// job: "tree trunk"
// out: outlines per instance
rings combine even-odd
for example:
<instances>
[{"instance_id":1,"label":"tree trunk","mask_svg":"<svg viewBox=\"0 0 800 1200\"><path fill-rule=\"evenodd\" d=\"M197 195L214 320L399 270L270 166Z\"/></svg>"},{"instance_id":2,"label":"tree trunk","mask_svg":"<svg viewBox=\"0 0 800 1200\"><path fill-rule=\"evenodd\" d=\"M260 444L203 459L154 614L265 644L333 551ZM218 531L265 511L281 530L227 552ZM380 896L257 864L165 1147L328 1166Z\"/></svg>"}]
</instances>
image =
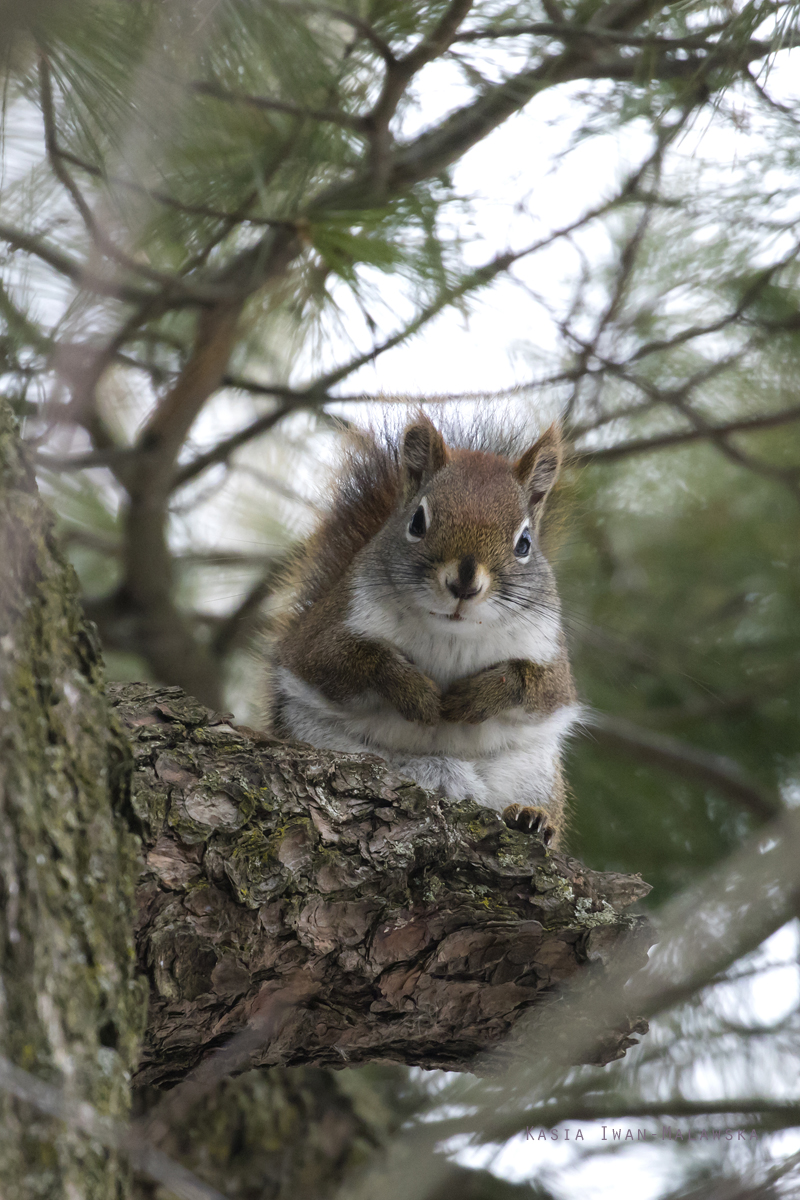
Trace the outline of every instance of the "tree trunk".
<instances>
[{"instance_id":1,"label":"tree trunk","mask_svg":"<svg viewBox=\"0 0 800 1200\"><path fill-rule=\"evenodd\" d=\"M76 1101L88 1100L105 1114L127 1115L130 1079L145 1014L145 989L136 977L132 931L137 846L121 813L129 787L130 754L121 730L104 699L100 657L93 631L81 617L73 574L53 541L50 519L38 496L32 474L20 450L11 412L0 400L0 850L0 1053L35 1075L59 1082ZM0 1177L3 1200L29 1200L33 1197L119 1200L126 1193L126 1168L114 1156L16 1100L0 1095Z\"/></svg>"}]
</instances>

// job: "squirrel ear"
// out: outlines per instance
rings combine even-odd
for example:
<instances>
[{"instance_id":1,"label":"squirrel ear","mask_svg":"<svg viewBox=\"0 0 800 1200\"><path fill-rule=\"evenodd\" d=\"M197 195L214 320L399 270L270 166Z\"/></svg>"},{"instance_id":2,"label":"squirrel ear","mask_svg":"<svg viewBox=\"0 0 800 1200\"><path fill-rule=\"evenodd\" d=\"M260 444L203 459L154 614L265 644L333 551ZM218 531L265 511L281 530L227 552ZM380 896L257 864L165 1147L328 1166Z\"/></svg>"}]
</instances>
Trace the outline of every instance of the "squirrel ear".
<instances>
[{"instance_id":1,"label":"squirrel ear","mask_svg":"<svg viewBox=\"0 0 800 1200\"><path fill-rule=\"evenodd\" d=\"M559 427L554 422L522 456L514 466L514 473L527 495L530 513L539 515L543 502L555 483L560 469L562 458L562 445Z\"/></svg>"},{"instance_id":2,"label":"squirrel ear","mask_svg":"<svg viewBox=\"0 0 800 1200\"><path fill-rule=\"evenodd\" d=\"M402 449L402 461L404 473L406 499L417 492L424 479L433 475L443 467L447 460L447 450L443 437L430 421L425 418L414 423L405 430Z\"/></svg>"}]
</instances>

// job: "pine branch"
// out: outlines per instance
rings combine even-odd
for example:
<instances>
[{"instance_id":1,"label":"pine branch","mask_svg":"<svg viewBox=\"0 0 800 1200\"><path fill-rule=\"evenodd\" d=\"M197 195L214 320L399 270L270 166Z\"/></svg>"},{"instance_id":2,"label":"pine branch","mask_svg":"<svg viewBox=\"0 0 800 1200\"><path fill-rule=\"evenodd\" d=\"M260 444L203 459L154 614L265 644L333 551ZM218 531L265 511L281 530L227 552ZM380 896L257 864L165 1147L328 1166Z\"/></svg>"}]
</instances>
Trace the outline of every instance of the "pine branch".
<instances>
[{"instance_id":1,"label":"pine branch","mask_svg":"<svg viewBox=\"0 0 800 1200\"><path fill-rule=\"evenodd\" d=\"M273 111L297 117L335 124L358 131L365 132L370 128L369 118L334 109L323 109L307 108L275 98L230 91L212 82L195 81L189 85L191 91L217 100L224 103L236 104L262 111Z\"/></svg>"},{"instance_id":2,"label":"pine branch","mask_svg":"<svg viewBox=\"0 0 800 1200\"><path fill-rule=\"evenodd\" d=\"M584 451L576 451L571 461L578 465L613 462L634 455L675 448L696 442L735 434L761 431L800 421L800 405L774 413L756 417L743 418L725 423L667 433L661 435L622 442L617 445Z\"/></svg>"},{"instance_id":3,"label":"pine branch","mask_svg":"<svg viewBox=\"0 0 800 1200\"><path fill-rule=\"evenodd\" d=\"M156 188L150 188L113 173L108 173L101 168L60 147L53 152L60 158L105 183L151 199L162 205L183 213L224 222L228 222L237 218L237 214L200 204L195 204L179 200L175 197ZM248 222L256 226L281 226L285 222L263 217L248 215Z\"/></svg>"},{"instance_id":4,"label":"pine branch","mask_svg":"<svg viewBox=\"0 0 800 1200\"><path fill-rule=\"evenodd\" d=\"M394 63L395 57L391 47L368 21L351 11L308 0L269 0L280 7L295 11L321 14L348 25L375 48L383 60L388 64Z\"/></svg>"},{"instance_id":5,"label":"pine branch","mask_svg":"<svg viewBox=\"0 0 800 1200\"><path fill-rule=\"evenodd\" d=\"M103 230L90 207L66 167L64 156L60 153L58 145L50 69L45 55L40 50L39 62L40 99L44 123L45 145L49 162L54 173L71 198L96 249L103 255L133 274L138 274L154 283L171 290L174 286L174 277L154 269L147 264L139 262L123 252Z\"/></svg>"},{"instance_id":6,"label":"pine branch","mask_svg":"<svg viewBox=\"0 0 800 1200\"><path fill-rule=\"evenodd\" d=\"M154 295L151 291L121 282L86 267L46 241L42 235L28 233L0 223L0 240L5 242L14 250L19 250L37 257L82 289L104 297L134 304L150 301Z\"/></svg>"}]
</instances>

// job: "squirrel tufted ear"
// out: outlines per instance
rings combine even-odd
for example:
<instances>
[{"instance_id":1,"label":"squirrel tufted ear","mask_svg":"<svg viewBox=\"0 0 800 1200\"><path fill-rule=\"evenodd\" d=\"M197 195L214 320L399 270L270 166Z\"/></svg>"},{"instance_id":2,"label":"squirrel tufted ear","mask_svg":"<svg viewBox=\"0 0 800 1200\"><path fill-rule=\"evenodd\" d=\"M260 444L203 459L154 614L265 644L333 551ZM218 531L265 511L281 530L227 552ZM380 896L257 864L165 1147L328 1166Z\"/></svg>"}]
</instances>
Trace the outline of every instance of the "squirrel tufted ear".
<instances>
[{"instance_id":1,"label":"squirrel tufted ear","mask_svg":"<svg viewBox=\"0 0 800 1200\"><path fill-rule=\"evenodd\" d=\"M559 427L554 422L522 456L514 466L514 473L527 495L530 512L538 516L543 502L555 483L560 469L562 458L562 445Z\"/></svg>"},{"instance_id":2,"label":"squirrel tufted ear","mask_svg":"<svg viewBox=\"0 0 800 1200\"><path fill-rule=\"evenodd\" d=\"M442 435L426 417L407 427L404 433L402 451L402 458L405 480L405 490L407 498L413 495L419 488L424 479L433 475L443 467L447 460L447 449Z\"/></svg>"}]
</instances>

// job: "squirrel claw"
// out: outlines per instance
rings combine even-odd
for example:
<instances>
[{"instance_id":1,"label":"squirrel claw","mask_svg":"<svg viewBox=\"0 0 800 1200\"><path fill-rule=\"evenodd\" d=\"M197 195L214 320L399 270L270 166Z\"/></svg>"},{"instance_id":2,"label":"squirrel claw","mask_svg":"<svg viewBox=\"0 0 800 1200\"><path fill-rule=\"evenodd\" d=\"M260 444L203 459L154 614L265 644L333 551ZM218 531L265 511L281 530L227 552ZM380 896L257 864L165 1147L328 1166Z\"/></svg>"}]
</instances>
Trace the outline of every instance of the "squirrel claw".
<instances>
[{"instance_id":1,"label":"squirrel claw","mask_svg":"<svg viewBox=\"0 0 800 1200\"><path fill-rule=\"evenodd\" d=\"M502 818L508 827L540 836L545 845L549 845L555 834L555 830L549 821L549 814L543 809L532 806L522 806L518 804L512 804L505 808L502 814Z\"/></svg>"}]
</instances>

